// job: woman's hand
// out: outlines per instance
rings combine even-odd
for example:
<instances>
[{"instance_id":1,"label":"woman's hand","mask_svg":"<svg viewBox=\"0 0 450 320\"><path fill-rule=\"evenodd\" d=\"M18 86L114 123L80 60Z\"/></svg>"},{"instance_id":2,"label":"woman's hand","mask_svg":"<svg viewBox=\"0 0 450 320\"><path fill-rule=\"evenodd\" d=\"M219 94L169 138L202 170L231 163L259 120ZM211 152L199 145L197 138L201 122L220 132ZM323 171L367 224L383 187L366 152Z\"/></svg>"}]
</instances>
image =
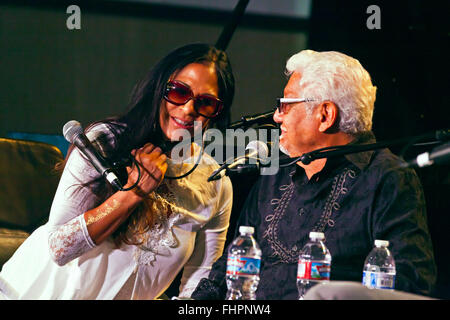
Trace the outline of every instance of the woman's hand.
<instances>
[{"instance_id":1,"label":"woman's hand","mask_svg":"<svg viewBox=\"0 0 450 320\"><path fill-rule=\"evenodd\" d=\"M99 206L85 212L84 217L89 235L95 244L99 244L109 237L129 216L141 202L143 198L156 189L163 179L167 168L167 157L163 154L161 149L149 143L140 148L131 152L140 165L141 173L141 177L137 186L133 189L129 191L115 193ZM134 162L132 167L127 167L128 177L127 184L123 187L128 188L136 183L138 176L138 171ZM134 192L135 197L130 197L130 192Z\"/></svg>"},{"instance_id":2,"label":"woman's hand","mask_svg":"<svg viewBox=\"0 0 450 320\"><path fill-rule=\"evenodd\" d=\"M139 183L133 191L141 197L144 197L156 189L163 179L167 168L167 157L160 148L150 143L146 143L142 148L133 150L131 153L139 164L141 171L141 175ZM138 171L135 164L133 163L132 167L127 167L128 179L125 189L135 184L138 177Z\"/></svg>"}]
</instances>

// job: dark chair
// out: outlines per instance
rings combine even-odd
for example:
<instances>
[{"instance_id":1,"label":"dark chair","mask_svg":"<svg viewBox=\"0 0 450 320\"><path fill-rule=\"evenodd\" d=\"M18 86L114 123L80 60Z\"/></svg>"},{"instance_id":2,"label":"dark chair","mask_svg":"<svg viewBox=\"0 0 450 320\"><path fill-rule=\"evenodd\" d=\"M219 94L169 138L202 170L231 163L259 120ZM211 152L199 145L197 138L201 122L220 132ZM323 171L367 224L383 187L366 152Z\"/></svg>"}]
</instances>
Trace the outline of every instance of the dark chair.
<instances>
[{"instance_id":1,"label":"dark chair","mask_svg":"<svg viewBox=\"0 0 450 320\"><path fill-rule=\"evenodd\" d=\"M0 195L0 269L29 235L33 231L48 220L50 209L60 176L54 169L55 164L63 159L62 153L54 146L40 142L0 138L0 184L1 188Z\"/></svg>"}]
</instances>

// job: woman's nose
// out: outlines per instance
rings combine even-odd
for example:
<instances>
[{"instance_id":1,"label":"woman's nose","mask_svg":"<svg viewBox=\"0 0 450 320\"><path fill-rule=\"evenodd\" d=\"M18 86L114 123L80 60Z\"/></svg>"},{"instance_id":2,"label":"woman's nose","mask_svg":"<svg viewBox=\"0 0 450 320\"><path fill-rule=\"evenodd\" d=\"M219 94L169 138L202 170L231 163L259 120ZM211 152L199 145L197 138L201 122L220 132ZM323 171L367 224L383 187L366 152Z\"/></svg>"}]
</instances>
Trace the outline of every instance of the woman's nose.
<instances>
[{"instance_id":1,"label":"woman's nose","mask_svg":"<svg viewBox=\"0 0 450 320\"><path fill-rule=\"evenodd\" d=\"M197 115L197 112L195 110L194 103L195 103L194 99L190 99L189 101L185 103L182 107L183 111L186 115L195 116Z\"/></svg>"}]
</instances>

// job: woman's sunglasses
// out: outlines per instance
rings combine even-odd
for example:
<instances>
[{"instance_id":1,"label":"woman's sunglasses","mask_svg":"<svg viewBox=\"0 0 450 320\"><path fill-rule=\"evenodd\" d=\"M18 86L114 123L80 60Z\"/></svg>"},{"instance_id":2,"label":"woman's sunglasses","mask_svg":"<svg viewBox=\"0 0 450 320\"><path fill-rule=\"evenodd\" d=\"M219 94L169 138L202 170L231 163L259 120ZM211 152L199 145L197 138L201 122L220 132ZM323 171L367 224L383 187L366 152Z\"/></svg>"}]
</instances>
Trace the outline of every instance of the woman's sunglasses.
<instances>
[{"instance_id":1,"label":"woman's sunglasses","mask_svg":"<svg viewBox=\"0 0 450 320\"><path fill-rule=\"evenodd\" d=\"M219 99L211 95L205 94L200 94L194 97L193 93L190 87L186 84L180 81L174 80L170 80L167 84L164 95L164 99L170 103L178 106L183 105L192 99L194 100L194 109L198 114L207 118L214 118L219 114L223 107L223 102Z\"/></svg>"}]
</instances>

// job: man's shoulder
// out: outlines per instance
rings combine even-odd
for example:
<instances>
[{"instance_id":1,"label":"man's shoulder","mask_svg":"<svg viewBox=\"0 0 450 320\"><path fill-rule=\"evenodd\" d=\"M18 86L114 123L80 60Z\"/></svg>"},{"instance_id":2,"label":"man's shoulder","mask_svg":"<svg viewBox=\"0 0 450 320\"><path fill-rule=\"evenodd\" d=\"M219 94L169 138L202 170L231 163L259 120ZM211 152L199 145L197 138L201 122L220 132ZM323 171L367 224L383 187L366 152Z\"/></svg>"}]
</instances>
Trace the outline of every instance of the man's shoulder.
<instances>
[{"instance_id":1,"label":"man's shoulder","mask_svg":"<svg viewBox=\"0 0 450 320\"><path fill-rule=\"evenodd\" d=\"M412 179L418 180L418 176L414 169L409 167L405 166L406 163L404 159L393 153L388 149L382 149L375 152L371 161L367 169L367 173L381 180L389 178L399 180L405 180L405 182Z\"/></svg>"},{"instance_id":2,"label":"man's shoulder","mask_svg":"<svg viewBox=\"0 0 450 320\"><path fill-rule=\"evenodd\" d=\"M372 160L370 164L371 167L378 167L388 169L392 169L401 168L402 164L406 163L405 162L404 160L392 152L388 149L381 149L376 151L375 152L372 159Z\"/></svg>"}]
</instances>

